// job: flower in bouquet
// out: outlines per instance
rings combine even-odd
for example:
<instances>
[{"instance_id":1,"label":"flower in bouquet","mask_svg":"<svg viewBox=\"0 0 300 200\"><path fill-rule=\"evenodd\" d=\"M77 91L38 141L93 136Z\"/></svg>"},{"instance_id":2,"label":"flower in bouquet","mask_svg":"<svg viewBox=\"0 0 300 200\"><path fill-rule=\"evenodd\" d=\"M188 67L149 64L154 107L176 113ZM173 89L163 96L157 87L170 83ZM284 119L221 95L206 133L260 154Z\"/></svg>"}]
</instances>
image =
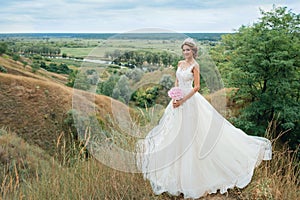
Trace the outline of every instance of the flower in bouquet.
<instances>
[{"instance_id":1,"label":"flower in bouquet","mask_svg":"<svg viewBox=\"0 0 300 200\"><path fill-rule=\"evenodd\" d=\"M174 100L179 100L183 98L184 97L183 92L179 87L175 87L171 88L168 92L168 96Z\"/></svg>"}]
</instances>

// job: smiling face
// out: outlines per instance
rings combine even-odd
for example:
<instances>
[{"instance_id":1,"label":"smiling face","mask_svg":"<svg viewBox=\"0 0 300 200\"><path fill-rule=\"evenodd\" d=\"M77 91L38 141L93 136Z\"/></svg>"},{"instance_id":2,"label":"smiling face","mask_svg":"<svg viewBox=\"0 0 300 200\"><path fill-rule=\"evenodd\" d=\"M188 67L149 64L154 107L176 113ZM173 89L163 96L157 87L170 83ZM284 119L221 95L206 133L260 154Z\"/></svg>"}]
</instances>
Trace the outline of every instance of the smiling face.
<instances>
[{"instance_id":1,"label":"smiling face","mask_svg":"<svg viewBox=\"0 0 300 200\"><path fill-rule=\"evenodd\" d=\"M193 58L193 52L190 46L187 45L183 45L182 48L182 52L185 59L189 59Z\"/></svg>"}]
</instances>

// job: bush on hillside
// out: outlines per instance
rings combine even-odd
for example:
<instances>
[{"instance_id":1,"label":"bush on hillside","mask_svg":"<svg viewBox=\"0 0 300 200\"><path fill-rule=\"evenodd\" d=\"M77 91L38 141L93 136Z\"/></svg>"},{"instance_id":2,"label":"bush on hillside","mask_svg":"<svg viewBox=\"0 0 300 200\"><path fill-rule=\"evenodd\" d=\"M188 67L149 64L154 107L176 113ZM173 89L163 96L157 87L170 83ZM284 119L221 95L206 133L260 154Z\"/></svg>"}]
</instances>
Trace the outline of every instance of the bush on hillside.
<instances>
[{"instance_id":1,"label":"bush on hillside","mask_svg":"<svg viewBox=\"0 0 300 200\"><path fill-rule=\"evenodd\" d=\"M7 48L7 44L4 42L0 42L0 55L4 54L5 52L6 54Z\"/></svg>"},{"instance_id":2,"label":"bush on hillside","mask_svg":"<svg viewBox=\"0 0 300 200\"><path fill-rule=\"evenodd\" d=\"M152 86L154 87L141 88L135 92L134 92L132 96L132 100L140 107L145 108L153 106L158 95L159 91L159 86Z\"/></svg>"},{"instance_id":3,"label":"bush on hillside","mask_svg":"<svg viewBox=\"0 0 300 200\"><path fill-rule=\"evenodd\" d=\"M7 69L3 66L0 65L0 72L5 73L7 73Z\"/></svg>"}]
</instances>

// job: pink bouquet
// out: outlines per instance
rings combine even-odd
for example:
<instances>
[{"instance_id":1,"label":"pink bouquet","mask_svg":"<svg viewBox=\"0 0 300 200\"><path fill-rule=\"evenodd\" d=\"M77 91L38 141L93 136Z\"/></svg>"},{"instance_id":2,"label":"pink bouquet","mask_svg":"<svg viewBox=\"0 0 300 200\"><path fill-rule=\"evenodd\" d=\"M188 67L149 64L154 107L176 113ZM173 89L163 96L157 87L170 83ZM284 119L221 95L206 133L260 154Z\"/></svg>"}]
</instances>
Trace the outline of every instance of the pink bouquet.
<instances>
[{"instance_id":1,"label":"pink bouquet","mask_svg":"<svg viewBox=\"0 0 300 200\"><path fill-rule=\"evenodd\" d=\"M183 95L183 91L178 87L175 87L171 88L168 92L168 96L174 100L179 100L183 98L184 97Z\"/></svg>"}]
</instances>

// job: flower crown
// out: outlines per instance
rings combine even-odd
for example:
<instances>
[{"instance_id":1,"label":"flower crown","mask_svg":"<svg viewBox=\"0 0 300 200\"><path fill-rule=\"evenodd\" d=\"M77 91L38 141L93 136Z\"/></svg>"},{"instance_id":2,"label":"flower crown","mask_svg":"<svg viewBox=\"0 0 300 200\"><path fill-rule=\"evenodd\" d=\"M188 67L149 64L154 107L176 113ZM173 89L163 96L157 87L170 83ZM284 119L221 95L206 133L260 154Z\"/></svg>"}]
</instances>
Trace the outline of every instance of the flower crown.
<instances>
[{"instance_id":1,"label":"flower crown","mask_svg":"<svg viewBox=\"0 0 300 200\"><path fill-rule=\"evenodd\" d=\"M196 44L193 39L189 37L190 38L188 38L184 40L182 45L187 44L194 46L196 46Z\"/></svg>"}]
</instances>

